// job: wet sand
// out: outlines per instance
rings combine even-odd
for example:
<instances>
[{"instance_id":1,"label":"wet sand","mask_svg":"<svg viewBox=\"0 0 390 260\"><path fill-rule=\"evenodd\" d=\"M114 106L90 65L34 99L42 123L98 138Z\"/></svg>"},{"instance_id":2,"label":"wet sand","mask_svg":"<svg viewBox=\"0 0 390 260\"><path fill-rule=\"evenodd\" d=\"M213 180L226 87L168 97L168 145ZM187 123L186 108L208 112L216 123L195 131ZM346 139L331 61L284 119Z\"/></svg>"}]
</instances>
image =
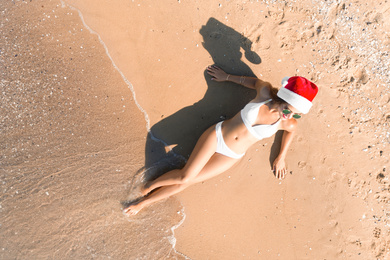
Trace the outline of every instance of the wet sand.
<instances>
[{"instance_id":1,"label":"wet sand","mask_svg":"<svg viewBox=\"0 0 390 260\"><path fill-rule=\"evenodd\" d=\"M2 61L1 144L1 179L2 183L1 206L0 259L67 259L104 258L125 259L143 257L149 259L156 255L167 255L173 248L168 238L172 235L171 228L183 218L178 213L181 205L174 198L160 209L150 210L150 218L130 219L123 216L121 202L125 200L132 189L133 178L136 172L144 166L144 151L147 132L144 116L136 106L130 89L113 65L96 35L92 34L83 24L77 11L64 7L58 2L31 2L1 3L7 20L3 20L2 35Z\"/></svg>"},{"instance_id":2,"label":"wet sand","mask_svg":"<svg viewBox=\"0 0 390 260\"><path fill-rule=\"evenodd\" d=\"M388 72L389 23L386 18L390 5L382 0L373 11L368 1L302 1L194 2L172 1L78 1L68 0L64 2L53 1L2 3L2 65L1 140L2 184L1 207L0 258L92 258L158 259L173 258L209 259L385 259L389 256L389 186L388 182L389 126L389 79ZM287 163L290 173L284 181L275 180L269 166L277 154L281 135L261 141L250 149L242 160L227 172L211 180L198 184L167 200L148 207L131 219L123 215L121 209L126 201L136 198L143 176L162 174L167 168L178 167L189 155L198 137L209 126L237 113L255 93L234 84L212 82L203 70L210 64L216 64L233 74L254 75L278 85L283 76L301 75L314 81L321 89L310 113L300 120L298 132L288 153Z\"/></svg>"}]
</instances>

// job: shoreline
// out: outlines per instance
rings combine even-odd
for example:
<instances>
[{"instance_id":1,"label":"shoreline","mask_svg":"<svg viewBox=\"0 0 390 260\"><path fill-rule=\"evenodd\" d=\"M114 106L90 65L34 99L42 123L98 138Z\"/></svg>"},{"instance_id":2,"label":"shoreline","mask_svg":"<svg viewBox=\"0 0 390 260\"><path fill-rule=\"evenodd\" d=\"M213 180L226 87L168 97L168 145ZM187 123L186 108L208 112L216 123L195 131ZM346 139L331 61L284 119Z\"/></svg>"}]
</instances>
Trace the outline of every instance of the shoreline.
<instances>
[{"instance_id":1,"label":"shoreline","mask_svg":"<svg viewBox=\"0 0 390 260\"><path fill-rule=\"evenodd\" d=\"M104 48L106 54L111 61L113 66L118 72L121 76L123 80L131 91L133 97L133 101L139 110L144 116L146 124L146 129L148 133L155 142L161 142L164 146L168 146L164 141L154 136L151 130L149 117L147 113L137 101L136 94L133 86L131 82L127 79L123 73L116 65L114 61L109 53L108 49L104 42L98 33L90 28L86 23L80 10L66 3L62 0L60 0L63 8L67 6L72 10L77 11L80 18L84 26L92 35L96 35L98 38L100 43ZM182 219L176 224L170 228L172 235L168 236L168 240L171 245L174 252L174 256L176 253L176 259L179 255L186 259L190 259L185 255L177 251L175 247L176 243L175 231L185 220L186 216L183 205L181 205L180 213L177 213L182 216ZM181 155L175 154L169 147L169 151L174 153L174 156L179 156ZM128 219L130 217L124 216ZM144 170L147 171L148 169Z\"/></svg>"},{"instance_id":2,"label":"shoreline","mask_svg":"<svg viewBox=\"0 0 390 260\"><path fill-rule=\"evenodd\" d=\"M170 255L174 245L166 239L185 216L166 210L180 208L177 201L170 199L155 215L159 221L152 220L152 226L148 226L150 219L135 218L130 220L124 217L118 204L124 200L133 184L132 178L142 165L144 145L147 133L138 126L144 124L148 127L147 115L137 102L131 84L115 64L99 35L86 25L81 14L76 10L59 3L15 3L2 5L9 16L6 22L11 23L15 17L24 17L20 23L4 24L2 38L8 47L11 39L18 48L17 53L10 47L4 54L7 58L6 77L0 84L9 96L5 96L9 102L3 102L1 109L7 117L2 117L2 123L6 122L2 139L2 158L7 160L1 175L4 187L0 209L2 213L1 221L2 253L2 258L26 257L57 257L73 259L93 256L123 258L158 255ZM28 34L18 34L24 27L31 27ZM145 245L149 245L143 252L137 251ZM131 129L131 134L126 133L126 129ZM75 19L72 12L79 14ZM15 115L18 120L10 120ZM35 67L25 66L33 63ZM31 37L24 41L26 35ZM13 69L19 73L11 73Z\"/></svg>"}]
</instances>

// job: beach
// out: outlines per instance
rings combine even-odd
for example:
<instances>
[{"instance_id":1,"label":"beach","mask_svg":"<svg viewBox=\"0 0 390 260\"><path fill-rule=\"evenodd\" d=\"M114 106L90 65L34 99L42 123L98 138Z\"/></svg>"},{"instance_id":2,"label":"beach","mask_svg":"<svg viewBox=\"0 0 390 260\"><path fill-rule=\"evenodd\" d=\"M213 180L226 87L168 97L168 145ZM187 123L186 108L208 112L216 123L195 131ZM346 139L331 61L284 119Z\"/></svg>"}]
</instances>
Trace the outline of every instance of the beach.
<instances>
[{"instance_id":1,"label":"beach","mask_svg":"<svg viewBox=\"0 0 390 260\"><path fill-rule=\"evenodd\" d=\"M390 121L389 70L390 22L386 17L390 9L390 3L379 1L374 8L369 1L281 1L139 1L135 0L95 1L33 1L1 2L1 79L2 101L0 105L1 140L0 259L337 259L388 259L390 255L389 163ZM300 75L314 82L320 88L310 113L299 119L298 129L286 158L289 175L283 180L276 179L270 168L279 150L282 132L260 141L251 147L242 159L228 171L210 180L193 185L175 196L147 207L135 216L125 216L122 211L128 202L138 198L143 182L174 168L182 167L200 135L211 125L234 116L256 95L250 90L233 83L212 81L205 71L208 65L217 65L230 74L252 76L268 81L279 88L283 77Z\"/></svg>"}]
</instances>

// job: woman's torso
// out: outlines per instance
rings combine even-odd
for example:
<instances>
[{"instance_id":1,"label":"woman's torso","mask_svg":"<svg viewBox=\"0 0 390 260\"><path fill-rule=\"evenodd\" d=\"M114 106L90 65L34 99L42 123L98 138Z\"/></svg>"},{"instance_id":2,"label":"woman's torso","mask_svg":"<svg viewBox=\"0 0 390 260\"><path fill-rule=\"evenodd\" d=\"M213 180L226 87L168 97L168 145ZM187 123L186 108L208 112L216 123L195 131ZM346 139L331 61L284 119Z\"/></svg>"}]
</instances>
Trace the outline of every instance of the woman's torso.
<instances>
[{"instance_id":1,"label":"woman's torso","mask_svg":"<svg viewBox=\"0 0 390 260\"><path fill-rule=\"evenodd\" d=\"M232 118L225 121L222 125L222 132L224 140L228 147L238 154L245 153L247 149L255 143L260 140L261 136L264 138L271 136L280 128L280 124L279 113L271 111L268 105L271 100L267 97L263 97L259 95L244 108L245 113L239 112ZM252 119L246 118L248 109L252 109L255 114L258 110L257 116L251 115ZM261 134L262 129L268 133ZM251 128L251 125L258 129ZM246 122L243 121L243 115ZM258 134L255 133L257 130Z\"/></svg>"}]
</instances>

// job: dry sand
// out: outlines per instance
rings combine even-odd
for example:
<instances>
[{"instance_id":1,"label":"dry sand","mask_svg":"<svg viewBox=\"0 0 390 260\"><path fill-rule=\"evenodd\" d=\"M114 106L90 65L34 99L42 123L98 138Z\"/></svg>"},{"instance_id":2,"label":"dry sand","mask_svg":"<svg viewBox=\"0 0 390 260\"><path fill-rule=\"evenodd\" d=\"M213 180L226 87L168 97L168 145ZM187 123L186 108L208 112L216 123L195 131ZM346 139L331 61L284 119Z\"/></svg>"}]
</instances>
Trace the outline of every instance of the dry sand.
<instances>
[{"instance_id":1,"label":"dry sand","mask_svg":"<svg viewBox=\"0 0 390 260\"><path fill-rule=\"evenodd\" d=\"M382 0L373 7L370 1L136 1L32 1L1 2L1 79L2 101L0 105L1 143L0 259L63 258L163 259L167 258L220 259L386 259L390 258L389 159L389 69L390 23L387 17L390 4ZM190 153L199 135L212 124L236 114L253 95L251 91L230 83L215 83L203 72L209 64L217 64L230 73L256 76L278 85L283 76L301 75L314 81L321 88L311 112L300 120L299 129L288 154L287 163L290 173L284 181L276 180L269 167L278 150L280 133L253 146L239 163L222 175L189 188L177 196L148 207L132 219L121 214L122 202L135 197L143 175L160 174L168 168L177 167Z\"/></svg>"}]
</instances>

